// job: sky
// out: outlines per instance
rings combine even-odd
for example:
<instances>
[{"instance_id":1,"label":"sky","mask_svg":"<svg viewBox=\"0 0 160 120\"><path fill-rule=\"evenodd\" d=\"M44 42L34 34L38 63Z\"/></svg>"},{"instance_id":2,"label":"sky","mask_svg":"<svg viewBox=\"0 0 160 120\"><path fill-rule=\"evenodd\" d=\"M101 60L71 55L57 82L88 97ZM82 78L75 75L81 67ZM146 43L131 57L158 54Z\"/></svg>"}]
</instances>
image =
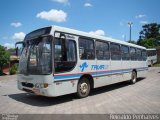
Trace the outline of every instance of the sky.
<instances>
[{"instance_id":1,"label":"sky","mask_svg":"<svg viewBox=\"0 0 160 120\"><path fill-rule=\"evenodd\" d=\"M154 23L152 22L160 23L160 17L159 13L160 9L159 4L160 6L160 0L0 0L0 44L9 48L14 47L15 42L23 40L26 34L36 29L47 26L54 25L71 28L82 31L87 32L91 34L96 34L105 36L125 41L129 41L129 29L128 22L132 22L132 40L136 41L139 37L139 33L142 29L142 26L145 24Z\"/></svg>"}]
</instances>

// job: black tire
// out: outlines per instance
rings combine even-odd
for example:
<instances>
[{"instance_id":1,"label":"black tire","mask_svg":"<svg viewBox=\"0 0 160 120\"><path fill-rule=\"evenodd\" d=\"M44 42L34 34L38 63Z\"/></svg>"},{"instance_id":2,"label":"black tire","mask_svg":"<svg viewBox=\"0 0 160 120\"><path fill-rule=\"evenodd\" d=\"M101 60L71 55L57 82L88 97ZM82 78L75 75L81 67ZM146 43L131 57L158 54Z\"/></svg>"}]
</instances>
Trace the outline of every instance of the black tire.
<instances>
[{"instance_id":1,"label":"black tire","mask_svg":"<svg viewBox=\"0 0 160 120\"><path fill-rule=\"evenodd\" d=\"M137 80L137 75L136 71L132 71L131 79L130 82L131 84L135 84Z\"/></svg>"},{"instance_id":2,"label":"black tire","mask_svg":"<svg viewBox=\"0 0 160 120\"><path fill-rule=\"evenodd\" d=\"M77 95L79 98L83 98L88 96L91 90L91 86L89 80L86 78L84 77L80 79L78 83L77 90Z\"/></svg>"}]
</instances>

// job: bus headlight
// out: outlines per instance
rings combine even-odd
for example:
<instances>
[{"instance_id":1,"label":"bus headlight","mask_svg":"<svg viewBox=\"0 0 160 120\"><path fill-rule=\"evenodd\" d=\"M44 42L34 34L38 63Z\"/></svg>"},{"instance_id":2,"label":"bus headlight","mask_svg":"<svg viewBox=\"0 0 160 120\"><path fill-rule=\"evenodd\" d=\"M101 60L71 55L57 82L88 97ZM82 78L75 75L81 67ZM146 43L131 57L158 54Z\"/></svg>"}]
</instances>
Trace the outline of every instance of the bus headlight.
<instances>
[{"instance_id":1,"label":"bus headlight","mask_svg":"<svg viewBox=\"0 0 160 120\"><path fill-rule=\"evenodd\" d=\"M46 84L45 82L43 85L44 88L47 88L48 86L47 82Z\"/></svg>"}]
</instances>

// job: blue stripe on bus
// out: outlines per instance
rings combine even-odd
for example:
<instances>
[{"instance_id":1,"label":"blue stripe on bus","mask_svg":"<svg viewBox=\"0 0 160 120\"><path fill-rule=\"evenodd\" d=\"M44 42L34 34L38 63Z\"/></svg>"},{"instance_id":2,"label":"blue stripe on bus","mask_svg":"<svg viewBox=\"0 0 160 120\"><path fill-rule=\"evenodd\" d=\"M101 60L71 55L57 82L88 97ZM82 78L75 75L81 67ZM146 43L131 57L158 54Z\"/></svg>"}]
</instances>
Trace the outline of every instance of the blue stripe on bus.
<instances>
[{"instance_id":1,"label":"blue stripe on bus","mask_svg":"<svg viewBox=\"0 0 160 120\"><path fill-rule=\"evenodd\" d=\"M117 70L103 71L91 72L87 72L89 73L93 76L95 77L98 76L105 75L109 75L121 73L127 73L132 72L133 69L125 69L123 70ZM55 75L54 78L56 81L59 80L75 79L77 79L81 77L84 73L78 73L76 74L72 73L74 74L62 75L64 74ZM136 68L137 72L138 71L148 70L148 67L143 67L145 68Z\"/></svg>"}]
</instances>

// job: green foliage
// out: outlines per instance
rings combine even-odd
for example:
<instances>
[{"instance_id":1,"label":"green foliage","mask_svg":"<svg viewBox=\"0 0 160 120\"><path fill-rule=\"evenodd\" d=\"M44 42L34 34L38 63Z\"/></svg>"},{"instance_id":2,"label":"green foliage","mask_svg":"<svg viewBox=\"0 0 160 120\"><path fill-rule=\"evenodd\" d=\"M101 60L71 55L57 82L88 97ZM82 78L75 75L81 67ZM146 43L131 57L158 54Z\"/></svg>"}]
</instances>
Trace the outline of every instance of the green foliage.
<instances>
[{"instance_id":1,"label":"green foliage","mask_svg":"<svg viewBox=\"0 0 160 120\"><path fill-rule=\"evenodd\" d=\"M0 45L0 75L3 75L3 71L2 71L4 66L9 63L10 59L10 54L6 51L4 47Z\"/></svg>"},{"instance_id":2,"label":"green foliage","mask_svg":"<svg viewBox=\"0 0 160 120\"><path fill-rule=\"evenodd\" d=\"M137 44L137 42L132 40L128 41L128 43Z\"/></svg>"},{"instance_id":3,"label":"green foliage","mask_svg":"<svg viewBox=\"0 0 160 120\"><path fill-rule=\"evenodd\" d=\"M149 39L144 39L137 42L139 46L140 45L143 46L147 48L155 48L156 47L155 43L155 39L151 38Z\"/></svg>"},{"instance_id":4,"label":"green foliage","mask_svg":"<svg viewBox=\"0 0 160 120\"><path fill-rule=\"evenodd\" d=\"M141 27L144 29L140 32L139 41L138 39L137 44L148 48L154 48L160 46L160 24L154 23L150 23L152 24L147 24Z\"/></svg>"},{"instance_id":5,"label":"green foliage","mask_svg":"<svg viewBox=\"0 0 160 120\"><path fill-rule=\"evenodd\" d=\"M12 75L16 74L17 70L17 65L13 65L10 70L10 75Z\"/></svg>"},{"instance_id":6,"label":"green foliage","mask_svg":"<svg viewBox=\"0 0 160 120\"><path fill-rule=\"evenodd\" d=\"M142 26L143 29L140 33L141 40L142 39L148 39L152 38L157 39L157 38L160 34L160 30L159 32L160 28L160 24L154 23L149 23L151 24L146 24Z\"/></svg>"}]
</instances>

